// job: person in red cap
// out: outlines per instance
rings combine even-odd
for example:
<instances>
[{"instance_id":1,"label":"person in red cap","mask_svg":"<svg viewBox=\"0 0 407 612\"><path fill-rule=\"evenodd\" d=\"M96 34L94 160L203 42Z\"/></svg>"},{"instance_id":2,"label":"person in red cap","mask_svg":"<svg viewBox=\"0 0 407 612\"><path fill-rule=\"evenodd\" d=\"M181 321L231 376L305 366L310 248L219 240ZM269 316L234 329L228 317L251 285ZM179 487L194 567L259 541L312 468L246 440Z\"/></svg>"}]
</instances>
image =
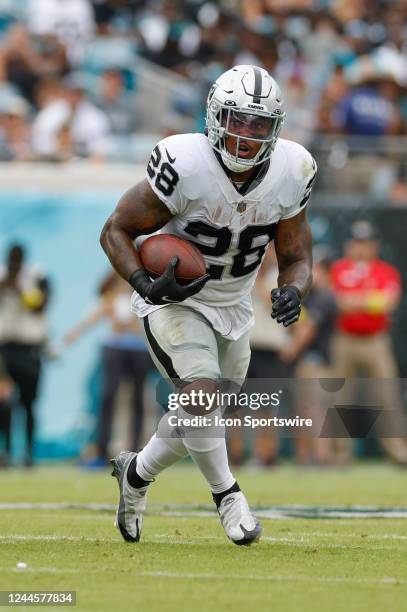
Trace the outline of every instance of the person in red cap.
<instances>
[{"instance_id":1,"label":"person in red cap","mask_svg":"<svg viewBox=\"0 0 407 612\"><path fill-rule=\"evenodd\" d=\"M399 305L402 286L400 274L396 268L379 258L379 245L372 226L368 221L356 221L351 228L351 239L345 244L345 255L333 265L331 271L333 288L339 312L336 324L336 333L334 341L334 360L335 370L340 377L355 378L363 372L362 376L377 379L396 379L399 375L389 332L393 313ZM393 460L400 464L407 465L407 439L387 437L380 440L382 447ZM395 385L383 385L383 403L399 413L396 417L402 419L402 409Z\"/></svg>"}]
</instances>

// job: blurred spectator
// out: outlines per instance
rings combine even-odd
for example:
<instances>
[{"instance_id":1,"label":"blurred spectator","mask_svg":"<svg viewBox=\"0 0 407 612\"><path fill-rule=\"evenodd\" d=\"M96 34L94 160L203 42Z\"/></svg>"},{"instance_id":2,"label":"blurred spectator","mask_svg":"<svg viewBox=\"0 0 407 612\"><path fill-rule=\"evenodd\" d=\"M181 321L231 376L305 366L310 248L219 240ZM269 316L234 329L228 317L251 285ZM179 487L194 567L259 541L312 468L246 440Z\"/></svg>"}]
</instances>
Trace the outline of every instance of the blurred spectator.
<instances>
[{"instance_id":1,"label":"blurred spectator","mask_svg":"<svg viewBox=\"0 0 407 612\"><path fill-rule=\"evenodd\" d=\"M184 3L177 0L158 0L146 6L146 10L140 17L138 25L143 47L144 56L166 68L174 68L196 55L199 49L201 40L200 29L190 16Z\"/></svg>"},{"instance_id":2,"label":"blurred spectator","mask_svg":"<svg viewBox=\"0 0 407 612\"><path fill-rule=\"evenodd\" d=\"M349 54L352 58L354 56L352 46L349 41L344 37L341 25L335 17L326 10L322 9L308 15L308 20L305 18L304 22L298 43L303 52L306 63L311 70L307 71L314 86L320 87L321 82L334 67L336 60L342 62L349 59Z\"/></svg>"},{"instance_id":3,"label":"blurred spectator","mask_svg":"<svg viewBox=\"0 0 407 612\"><path fill-rule=\"evenodd\" d=\"M94 35L95 29L94 16L90 0L28 0L27 17L29 30L34 34L42 36L47 35L55 36L67 49L69 60L75 65L81 60L83 51L84 44Z\"/></svg>"},{"instance_id":4,"label":"blurred spectator","mask_svg":"<svg viewBox=\"0 0 407 612\"><path fill-rule=\"evenodd\" d=\"M0 272L0 353L9 376L14 383L19 393L19 400L26 413L26 454L24 460L26 466L31 466L33 461L33 445L35 425L34 404L37 396L38 386L41 374L41 362L42 352L46 338L46 318L45 314L50 292L48 279L34 267L25 263L25 251L21 245L15 244L8 250L6 265Z\"/></svg>"},{"instance_id":5,"label":"blurred spectator","mask_svg":"<svg viewBox=\"0 0 407 612\"><path fill-rule=\"evenodd\" d=\"M0 161L27 161L33 159L33 153L31 147L31 128L28 122L29 105L24 99L16 95L7 95L4 91L3 95L0 87Z\"/></svg>"},{"instance_id":6,"label":"blurred spectator","mask_svg":"<svg viewBox=\"0 0 407 612\"><path fill-rule=\"evenodd\" d=\"M318 123L318 130L322 133L336 132L338 127L334 125L334 112L341 102L348 95L348 84L345 77L343 66L339 65L336 65L322 93L319 103L318 114L319 114Z\"/></svg>"},{"instance_id":7,"label":"blurred spectator","mask_svg":"<svg viewBox=\"0 0 407 612\"><path fill-rule=\"evenodd\" d=\"M116 32L126 33L131 30L136 12L143 8L149 0L92 0L93 9L98 33L104 35Z\"/></svg>"},{"instance_id":8,"label":"blurred spectator","mask_svg":"<svg viewBox=\"0 0 407 612\"><path fill-rule=\"evenodd\" d=\"M13 389L13 384L4 365L3 359L0 354L0 438L2 437L0 449L0 468L9 466L11 446L11 397Z\"/></svg>"},{"instance_id":9,"label":"blurred spectator","mask_svg":"<svg viewBox=\"0 0 407 612\"><path fill-rule=\"evenodd\" d=\"M240 28L239 45L239 49L233 60L233 64L252 64L261 66L273 74L276 68L278 57L278 51L275 43L272 38L261 33L244 28Z\"/></svg>"},{"instance_id":10,"label":"blurred spectator","mask_svg":"<svg viewBox=\"0 0 407 612\"><path fill-rule=\"evenodd\" d=\"M99 94L95 101L99 109L101 109L110 122L112 133L122 135L134 133L139 125L138 114L134 95L126 90L122 73L117 70L106 70L101 76L100 87Z\"/></svg>"},{"instance_id":11,"label":"blurred spectator","mask_svg":"<svg viewBox=\"0 0 407 612\"><path fill-rule=\"evenodd\" d=\"M407 205L407 157L405 153L401 158L397 174L396 180L392 186L391 191L389 195L391 203L395 205Z\"/></svg>"},{"instance_id":12,"label":"blurred spectator","mask_svg":"<svg viewBox=\"0 0 407 612\"><path fill-rule=\"evenodd\" d=\"M318 429L322 425L325 415L326 409L321 398L318 394L318 378L333 378L331 344L337 311L335 300L331 287L330 278L331 256L327 247L321 246L314 249L313 286L310 293L304 301L300 321L294 326L289 340L280 351L280 357L286 364L295 364L295 377L301 379L309 379L303 384L299 383L297 388L295 401L296 409L295 413L304 418L311 418ZM334 447L334 441L327 438L302 437L295 439L296 457L299 464L331 464L335 462Z\"/></svg>"},{"instance_id":13,"label":"blurred spectator","mask_svg":"<svg viewBox=\"0 0 407 612\"><path fill-rule=\"evenodd\" d=\"M372 75L364 83L357 86L348 93L339 103L334 112L334 126L348 135L365 136L380 136L403 133L404 127L399 107L400 87L392 78L384 76L383 77Z\"/></svg>"},{"instance_id":14,"label":"blurred spectator","mask_svg":"<svg viewBox=\"0 0 407 612\"><path fill-rule=\"evenodd\" d=\"M311 100L307 102L307 88L304 79L299 75L294 75L285 83L285 97L286 119L284 125L284 137L297 141L304 145L308 144L312 137L313 132L315 128L315 113L313 112Z\"/></svg>"},{"instance_id":15,"label":"blurred spectator","mask_svg":"<svg viewBox=\"0 0 407 612\"><path fill-rule=\"evenodd\" d=\"M35 87L38 82L41 69L41 62L29 33L25 26L18 24L10 28L0 46L0 80L13 84L22 95L29 101L33 102L33 92Z\"/></svg>"},{"instance_id":16,"label":"blurred spectator","mask_svg":"<svg viewBox=\"0 0 407 612\"><path fill-rule=\"evenodd\" d=\"M252 297L255 316L255 324L251 332L250 340L252 349L251 360L248 373L248 378L287 378L290 374L290 370L280 358L280 352L287 342L289 334L287 328L275 324L270 315L270 289L277 286L278 268L274 248L270 247L268 250L258 274ZM266 334L265 329L269 330Z\"/></svg>"},{"instance_id":17,"label":"blurred spectator","mask_svg":"<svg viewBox=\"0 0 407 612\"><path fill-rule=\"evenodd\" d=\"M45 78L40 81L37 86L34 93L35 97L35 102L36 108L40 111L47 107L50 103L60 99L64 96L63 86L60 80L56 78Z\"/></svg>"},{"instance_id":18,"label":"blurred spectator","mask_svg":"<svg viewBox=\"0 0 407 612\"><path fill-rule=\"evenodd\" d=\"M64 46L52 35L33 38L24 25L16 24L10 28L0 46L0 80L13 84L22 95L30 102L34 103L34 90L42 78L61 77L68 71L69 67Z\"/></svg>"},{"instance_id":19,"label":"blurred spectator","mask_svg":"<svg viewBox=\"0 0 407 612\"><path fill-rule=\"evenodd\" d=\"M336 333L334 341L334 366L337 377L355 378L362 372L364 376L376 379L397 379L399 374L389 332L391 324L391 316L400 303L401 291L401 279L398 270L378 257L379 247L372 225L366 221L356 221L351 228L351 239L345 244L345 256L332 266L332 282L339 312L336 324ZM387 437L380 440L382 447L393 460L403 465L407 465L407 439ZM394 386L384 385L381 401L386 410L390 409L402 419L402 408L394 380Z\"/></svg>"},{"instance_id":20,"label":"blurred spectator","mask_svg":"<svg viewBox=\"0 0 407 612\"><path fill-rule=\"evenodd\" d=\"M120 385L125 380L129 380L132 388L131 403L131 428L129 444L132 448L140 448L142 441L144 414L144 404L143 395L144 385L147 375L153 368L144 340L141 334L138 319L130 312L130 299L132 291L129 285L113 272L103 282L101 288L101 300L95 309L66 335L65 343L69 345L75 342L85 333L101 320L106 319L110 322L111 332L104 342L102 350L102 402L97 436L98 454L97 461L104 465L107 460L109 443L111 438L113 418L117 407L117 397Z\"/></svg>"},{"instance_id":21,"label":"blurred spectator","mask_svg":"<svg viewBox=\"0 0 407 612\"><path fill-rule=\"evenodd\" d=\"M68 59L65 46L60 42L56 36L50 34L48 35L38 36L34 37L34 41L38 56L40 60L40 67L39 75L42 80L48 78L60 78L67 74L71 68Z\"/></svg>"},{"instance_id":22,"label":"blurred spectator","mask_svg":"<svg viewBox=\"0 0 407 612\"><path fill-rule=\"evenodd\" d=\"M247 377L251 379L282 379L289 378L292 374L291 367L281 359L280 352L287 341L289 334L287 329L275 324L270 315L270 292L272 288L277 286L278 268L274 248L269 248L259 272L252 295L255 323L250 336L252 353ZM256 428L254 435L252 454L259 464L265 466L275 464L278 458L279 442L278 438L270 436L270 428ZM257 414L261 418L271 416L268 414L261 414L260 409Z\"/></svg>"},{"instance_id":23,"label":"blurred spectator","mask_svg":"<svg viewBox=\"0 0 407 612\"><path fill-rule=\"evenodd\" d=\"M251 351L251 359L247 375L247 379L261 379L255 385L256 390L262 386L261 378L265 381L289 378L292 373L291 367L280 358L280 352L287 341L289 335L287 329L278 325L270 318L270 288L277 286L278 270L274 248L269 248L259 272L252 295L255 323L250 335ZM273 465L277 461L279 446L279 439L270 435L270 427L259 428L255 428L253 443L253 455L258 464L264 466ZM231 461L236 465L242 463L246 441L244 437L245 428L240 428L232 433L228 444ZM256 418L266 418L271 415L265 409L256 411Z\"/></svg>"},{"instance_id":24,"label":"blurred spectator","mask_svg":"<svg viewBox=\"0 0 407 612\"><path fill-rule=\"evenodd\" d=\"M88 157L100 160L106 156L108 149L110 128L107 116L87 99L81 80L80 75L72 75L63 82L65 86L61 92L60 97L50 101L38 114L33 125L33 150L40 158L57 161L62 161L76 157Z\"/></svg>"},{"instance_id":25,"label":"blurred spectator","mask_svg":"<svg viewBox=\"0 0 407 612\"><path fill-rule=\"evenodd\" d=\"M29 102L32 111L26 118L31 123L44 109L43 93L50 94L49 83L60 83L73 70L82 72L86 89L108 117L111 128L100 141L101 122L89 108L86 121L93 129L78 128L74 131L93 133L73 137L70 121L72 113L65 103L54 104L45 114L50 129L42 124L39 131L45 135L43 149L35 134L35 152L40 158L69 159L75 155L128 160L130 151L136 150L138 159L149 154L150 142L132 139L135 129L164 135L186 131L203 130L204 117L198 110L211 82L225 70L237 63L256 63L270 71L282 87L287 110L283 135L313 147L316 156L324 154L331 142L326 138L318 139L318 133L351 136L405 136L407 132L407 34L404 25L407 19L407 3L332 0L326 3L313 0L227 0L216 2L195 0L27 0L26 18L23 25L21 9L7 9L3 24L5 31L0 47L0 81L13 85L16 93ZM326 165L326 181L320 179L317 189L337 190L337 184L346 185L351 193L377 193L376 200L391 199L399 204L405 200L404 184L396 178L398 163L389 148L383 152L377 142L368 153L358 150L353 139L343 145L349 148L349 159L360 158L360 168L356 163L354 174L364 175L363 180L343 181L341 170L348 173L347 153L341 145L334 147ZM140 117L132 111L132 92L136 90ZM103 73L101 99L94 83ZM140 112L145 110L161 120L156 122ZM157 69L143 61L139 56L157 64Z\"/></svg>"}]
</instances>

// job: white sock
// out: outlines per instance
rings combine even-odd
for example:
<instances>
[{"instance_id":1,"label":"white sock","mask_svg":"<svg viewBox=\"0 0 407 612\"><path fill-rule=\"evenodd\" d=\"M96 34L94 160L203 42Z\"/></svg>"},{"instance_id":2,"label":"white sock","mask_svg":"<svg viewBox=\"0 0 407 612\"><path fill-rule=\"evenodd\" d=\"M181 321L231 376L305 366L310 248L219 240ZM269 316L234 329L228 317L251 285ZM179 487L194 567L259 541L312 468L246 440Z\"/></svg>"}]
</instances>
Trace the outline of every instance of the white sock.
<instances>
[{"instance_id":1,"label":"white sock","mask_svg":"<svg viewBox=\"0 0 407 612\"><path fill-rule=\"evenodd\" d=\"M168 425L168 413L160 421L157 432L137 456L137 473L143 480L151 481L163 470L189 454L207 481L213 493L221 493L228 489L236 482L229 468L224 428L217 427L211 431L212 436L208 438L209 428L199 428L187 429L187 432L194 435L183 438L170 436L174 429Z\"/></svg>"},{"instance_id":2,"label":"white sock","mask_svg":"<svg viewBox=\"0 0 407 612\"><path fill-rule=\"evenodd\" d=\"M184 440L184 444L190 455L207 481L213 493L221 493L227 490L235 483L235 479L232 474L229 467L225 437L225 428L220 426L211 426L213 427L188 428ZM215 413L220 415L219 409Z\"/></svg>"},{"instance_id":3,"label":"white sock","mask_svg":"<svg viewBox=\"0 0 407 612\"><path fill-rule=\"evenodd\" d=\"M209 484L210 488L213 493L221 493L227 490L235 483L235 479L232 474L229 468L225 438L216 440L217 445L214 446L215 439L203 439L192 438L193 448L189 446L191 439L184 439L184 443L190 455Z\"/></svg>"},{"instance_id":4,"label":"white sock","mask_svg":"<svg viewBox=\"0 0 407 612\"><path fill-rule=\"evenodd\" d=\"M137 456L137 474L144 480L151 481L162 471L187 455L187 451L183 443L182 439L178 438L162 437L158 437L155 433L147 444Z\"/></svg>"}]
</instances>

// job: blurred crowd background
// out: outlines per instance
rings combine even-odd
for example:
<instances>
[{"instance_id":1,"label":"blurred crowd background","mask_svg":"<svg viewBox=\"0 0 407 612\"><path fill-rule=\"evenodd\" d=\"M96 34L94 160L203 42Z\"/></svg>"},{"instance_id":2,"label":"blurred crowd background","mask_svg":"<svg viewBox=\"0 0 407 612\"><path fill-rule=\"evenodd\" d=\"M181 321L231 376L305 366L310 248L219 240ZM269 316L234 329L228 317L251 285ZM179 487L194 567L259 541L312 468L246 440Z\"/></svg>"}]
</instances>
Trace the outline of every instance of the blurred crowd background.
<instances>
[{"instance_id":1,"label":"blurred crowd background","mask_svg":"<svg viewBox=\"0 0 407 612\"><path fill-rule=\"evenodd\" d=\"M283 89L287 115L283 136L303 143L313 154L320 168L309 213L316 246L315 287L301 323L286 335L269 320L268 290L275 282L275 263L271 252L254 291L258 322L253 332L252 377L322 377L334 375L394 378L407 375L407 352L403 342L407 321L403 288L407 267L403 255L407 222L407 0L184 0L0 0L0 166L3 178L0 188L0 245L4 265L0 277L0 423L3 464L15 457L29 465L36 459L81 456L86 465L104 465L107 454L127 437L130 445L139 446L154 426L151 391L157 381L136 323L127 316L128 288L112 277L97 242L100 228L121 193L143 175L144 166L156 141L168 134L203 130L205 102L210 83L234 64L255 63L271 72ZM291 452L299 463L328 464L349 461L354 454L384 453L399 464L407 464L407 447L402 438L380 443L341 444L301 442L287 446L260 434L254 441L235 434L230 441L233 461L270 465ZM314 396L298 407L305 415L319 404ZM402 413L403 394L392 404ZM131 406L125 415L120 412L122 406ZM265 341L264 325L271 326Z\"/></svg>"},{"instance_id":2,"label":"blurred crowd background","mask_svg":"<svg viewBox=\"0 0 407 612\"><path fill-rule=\"evenodd\" d=\"M0 159L65 161L74 158L124 161L143 160L157 136L182 131L202 131L204 119L204 103L210 83L229 66L245 62L263 66L273 74L284 90L287 113L285 133L311 148L318 159L324 159L318 190L334 187L337 194L359 195L369 190L372 200L387 200L397 206L407 201L405 146L407 111L406 85L407 81L407 2L403 0L225 0L221 2L165 0L0 0Z\"/></svg>"}]
</instances>

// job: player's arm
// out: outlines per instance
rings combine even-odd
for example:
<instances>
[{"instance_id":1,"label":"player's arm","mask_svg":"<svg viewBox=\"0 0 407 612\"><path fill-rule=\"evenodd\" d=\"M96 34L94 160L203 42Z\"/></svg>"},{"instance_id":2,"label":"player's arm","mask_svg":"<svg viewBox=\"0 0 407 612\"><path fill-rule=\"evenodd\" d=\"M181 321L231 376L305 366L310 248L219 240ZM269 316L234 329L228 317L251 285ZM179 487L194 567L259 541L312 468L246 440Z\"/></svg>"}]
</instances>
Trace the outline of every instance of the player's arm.
<instances>
[{"instance_id":1,"label":"player's arm","mask_svg":"<svg viewBox=\"0 0 407 612\"><path fill-rule=\"evenodd\" d=\"M274 289L271 293L272 304L272 317L285 326L289 325L298 320L301 308L301 302L310 289L312 282L312 237L311 230L306 217L306 209L289 219L279 221L276 231L275 240L275 247L279 270L278 283L278 289Z\"/></svg>"},{"instance_id":2,"label":"player's arm","mask_svg":"<svg viewBox=\"0 0 407 612\"><path fill-rule=\"evenodd\" d=\"M138 236L152 233L165 225L173 216L169 210L153 191L145 179L127 191L120 199L114 211L104 225L100 239L101 244L113 267L122 278L128 280L134 272L142 267L137 251L134 245L134 241Z\"/></svg>"},{"instance_id":3,"label":"player's arm","mask_svg":"<svg viewBox=\"0 0 407 612\"><path fill-rule=\"evenodd\" d=\"M295 286L303 299L311 288L312 280L312 238L311 229L306 216L306 211L305 209L292 218L286 220L282 220L278 223L275 238L275 247L279 270L278 283L279 287L290 285Z\"/></svg>"},{"instance_id":4,"label":"player's arm","mask_svg":"<svg viewBox=\"0 0 407 612\"><path fill-rule=\"evenodd\" d=\"M141 235L149 234L163 227L173 216L167 207L152 190L146 179L124 193L115 210L107 221L101 233L100 242L113 267L121 277L128 281L137 292L148 302L154 304L159 304L182 301L198 292L210 278L208 274L187 285L181 286L176 282L174 271L178 262L178 257L172 259L163 275L152 282L142 265L134 244L134 239Z\"/></svg>"}]
</instances>

